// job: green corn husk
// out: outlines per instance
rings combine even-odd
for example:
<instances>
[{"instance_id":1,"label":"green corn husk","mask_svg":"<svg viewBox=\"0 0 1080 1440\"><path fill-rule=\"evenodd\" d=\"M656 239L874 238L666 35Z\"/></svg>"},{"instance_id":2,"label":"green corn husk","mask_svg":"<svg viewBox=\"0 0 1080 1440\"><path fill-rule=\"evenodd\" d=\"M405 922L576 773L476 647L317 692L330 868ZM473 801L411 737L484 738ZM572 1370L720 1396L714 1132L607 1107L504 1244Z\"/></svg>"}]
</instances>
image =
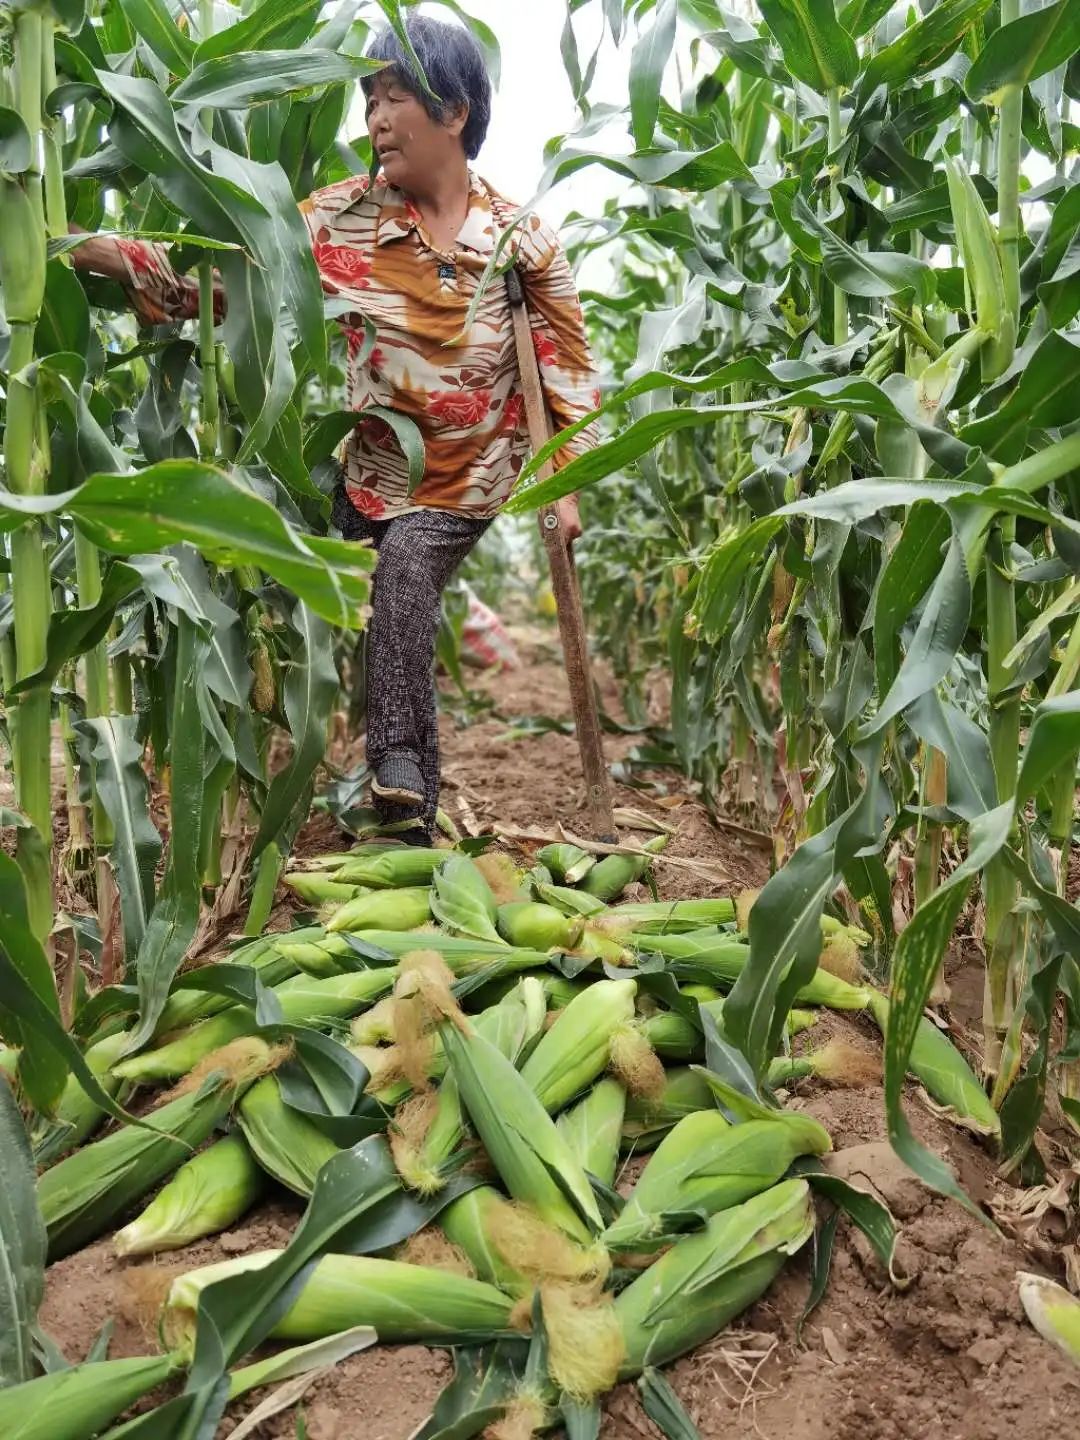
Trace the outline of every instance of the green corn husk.
<instances>
[{"instance_id":1,"label":"green corn husk","mask_svg":"<svg viewBox=\"0 0 1080 1440\"><path fill-rule=\"evenodd\" d=\"M982 1134L1000 1134L1000 1119L980 1083L961 1053L931 1021L922 1015L908 1062L908 1072L917 1079L936 1102L952 1109L959 1121ZM889 999L879 991L870 990L868 1003L871 1014L884 1037L887 1029L889 1010Z\"/></svg>"},{"instance_id":2,"label":"green corn husk","mask_svg":"<svg viewBox=\"0 0 1080 1440\"><path fill-rule=\"evenodd\" d=\"M773 1119L749 1120L731 1126L716 1109L700 1111L681 1120L655 1151L638 1180L622 1212L603 1234L604 1243L612 1250L647 1251L667 1242L672 1233L685 1228L689 1213L710 1215L738 1204L776 1184L795 1158L805 1154L821 1155L831 1148L831 1140L823 1127L809 1116L777 1110Z\"/></svg>"},{"instance_id":3,"label":"green corn husk","mask_svg":"<svg viewBox=\"0 0 1080 1440\"><path fill-rule=\"evenodd\" d=\"M442 1025L444 1044L465 1109L490 1159L510 1194L533 1208L541 1218L581 1244L588 1245L603 1226L590 1183L528 1082L498 1050L479 1035L464 1036L451 1025Z\"/></svg>"},{"instance_id":4,"label":"green corn husk","mask_svg":"<svg viewBox=\"0 0 1080 1440\"><path fill-rule=\"evenodd\" d=\"M471 860L462 855L451 855L435 873L432 884L431 905L432 915L452 934L492 942L502 942L496 926L497 904L491 888L482 872Z\"/></svg>"},{"instance_id":5,"label":"green corn husk","mask_svg":"<svg viewBox=\"0 0 1080 1440\"><path fill-rule=\"evenodd\" d=\"M626 941L634 948L658 954L669 960L671 972L681 983L685 980L699 983L732 986L744 969L749 953L749 947L745 940L720 931L708 930L679 935L630 935ZM804 1004L817 1005L844 1011L862 1010L870 1003L871 987L856 986L819 967L808 983L797 992L796 999Z\"/></svg>"},{"instance_id":6,"label":"green corn husk","mask_svg":"<svg viewBox=\"0 0 1080 1440\"><path fill-rule=\"evenodd\" d=\"M316 1340L353 1327L367 1325L375 1329L381 1343L473 1344L515 1333L510 1317L515 1301L489 1284L449 1272L395 1260L332 1254L321 1257L292 1305L271 1332L271 1338L300 1342ZM269 1250L210 1265L178 1277L171 1286L162 1319L162 1332L178 1347L191 1342L199 1296L209 1284L236 1274L264 1268L280 1256L281 1251Z\"/></svg>"},{"instance_id":7,"label":"green corn husk","mask_svg":"<svg viewBox=\"0 0 1080 1440\"><path fill-rule=\"evenodd\" d=\"M45 1374L35 1379L0 1390L0 1434L7 1440L91 1440L122 1412L184 1368L177 1356L169 1354L90 1362Z\"/></svg>"},{"instance_id":8,"label":"green corn husk","mask_svg":"<svg viewBox=\"0 0 1080 1440\"><path fill-rule=\"evenodd\" d=\"M19 1055L18 1049L0 1045L0 1075L13 1082L17 1074Z\"/></svg>"},{"instance_id":9,"label":"green corn husk","mask_svg":"<svg viewBox=\"0 0 1080 1440\"><path fill-rule=\"evenodd\" d=\"M192 989L176 989L169 995L154 1032L155 1038L162 1037L229 1008L233 1003L228 996ZM264 986L273 987L296 975L298 968L295 962L279 952L275 943L279 936L260 938L221 957L225 963L250 965L257 972ZM323 933L320 928L311 927L290 933L297 937Z\"/></svg>"},{"instance_id":10,"label":"green corn husk","mask_svg":"<svg viewBox=\"0 0 1080 1440\"><path fill-rule=\"evenodd\" d=\"M411 887L391 890L373 890L345 903L333 912L326 924L327 933L354 932L371 929L409 931L430 920L432 893L427 887Z\"/></svg>"},{"instance_id":11,"label":"green corn husk","mask_svg":"<svg viewBox=\"0 0 1080 1440\"><path fill-rule=\"evenodd\" d=\"M586 918L603 913L608 909L603 901L582 891L563 885L538 882L534 884L534 891L538 900L557 909L566 916Z\"/></svg>"},{"instance_id":12,"label":"green corn husk","mask_svg":"<svg viewBox=\"0 0 1080 1440\"><path fill-rule=\"evenodd\" d=\"M452 852L442 849L406 846L383 850L377 855L350 856L338 869L334 877L337 882L362 885L375 889L398 889L416 887L430 887L436 870Z\"/></svg>"},{"instance_id":13,"label":"green corn husk","mask_svg":"<svg viewBox=\"0 0 1080 1440\"><path fill-rule=\"evenodd\" d=\"M340 1148L311 1121L283 1103L276 1075L266 1075L249 1089L238 1105L235 1118L252 1155L264 1171L296 1194L309 1198L320 1169Z\"/></svg>"},{"instance_id":14,"label":"green corn husk","mask_svg":"<svg viewBox=\"0 0 1080 1440\"><path fill-rule=\"evenodd\" d=\"M267 1062L270 1048L257 1041L249 1041L243 1061L222 1059L231 1069L212 1072L198 1088L154 1110L140 1125L127 1125L65 1158L38 1177L38 1200L48 1233L50 1262L90 1242L187 1160L225 1118L237 1097Z\"/></svg>"},{"instance_id":15,"label":"green corn husk","mask_svg":"<svg viewBox=\"0 0 1080 1440\"><path fill-rule=\"evenodd\" d=\"M548 869L556 880L568 886L576 886L594 867L597 861L593 855L572 844L566 843L555 843L542 847L536 854L537 860Z\"/></svg>"},{"instance_id":16,"label":"green corn husk","mask_svg":"<svg viewBox=\"0 0 1080 1440\"><path fill-rule=\"evenodd\" d=\"M524 970L544 970L548 965L549 957L546 951L509 946L503 940L483 941L466 936L448 935L439 931L423 929L408 934L379 930L368 930L356 933L355 938L399 958L420 949L437 952L456 976L463 976L490 968L492 980L503 974L515 974Z\"/></svg>"},{"instance_id":17,"label":"green corn husk","mask_svg":"<svg viewBox=\"0 0 1080 1440\"><path fill-rule=\"evenodd\" d=\"M202 1237L221 1233L247 1212L265 1189L264 1177L242 1136L230 1134L207 1147L183 1165L139 1217L114 1235L114 1247L120 1256L141 1255L180 1248Z\"/></svg>"},{"instance_id":18,"label":"green corn husk","mask_svg":"<svg viewBox=\"0 0 1080 1440\"><path fill-rule=\"evenodd\" d=\"M589 894L606 902L616 900L630 884L642 878L650 866L653 857L664 849L670 838L666 835L661 835L648 842L641 848L649 854L640 855L612 854L599 861L586 875L581 888Z\"/></svg>"},{"instance_id":19,"label":"green corn husk","mask_svg":"<svg viewBox=\"0 0 1080 1440\"><path fill-rule=\"evenodd\" d=\"M667 902L625 903L607 910L605 917L615 928L612 933L632 931L639 935L684 933L731 923L735 920L735 902L729 898L714 899L689 899Z\"/></svg>"},{"instance_id":20,"label":"green corn husk","mask_svg":"<svg viewBox=\"0 0 1080 1440\"><path fill-rule=\"evenodd\" d=\"M548 1009L553 1011L565 1008L588 985L584 980L570 979L551 969L540 971L530 970L503 975L471 992L467 998L466 1003L470 1011L483 1010L494 1004L511 992L521 979L534 979L539 983L544 994Z\"/></svg>"},{"instance_id":21,"label":"green corn husk","mask_svg":"<svg viewBox=\"0 0 1080 1440\"><path fill-rule=\"evenodd\" d=\"M614 1036L631 1025L637 986L633 980L595 982L575 997L545 1034L522 1068L521 1074L547 1111L556 1112L592 1083L610 1064Z\"/></svg>"},{"instance_id":22,"label":"green corn husk","mask_svg":"<svg viewBox=\"0 0 1080 1440\"><path fill-rule=\"evenodd\" d=\"M614 1182L627 1100L625 1087L611 1077L597 1082L583 1099L559 1116L556 1125L585 1171L610 1187Z\"/></svg>"},{"instance_id":23,"label":"green corn husk","mask_svg":"<svg viewBox=\"0 0 1080 1440\"><path fill-rule=\"evenodd\" d=\"M391 1147L398 1170L407 1185L427 1196L444 1187L451 1162L466 1135L464 1111L454 1074L446 1074L435 1097L422 1102L418 1112L408 1106L395 1117L395 1126L391 1133ZM515 1065L543 1028L546 1012L543 991L536 980L523 979L503 1001L484 1010L474 1021L475 1031Z\"/></svg>"},{"instance_id":24,"label":"green corn husk","mask_svg":"<svg viewBox=\"0 0 1080 1440\"><path fill-rule=\"evenodd\" d=\"M77 1078L70 1075L53 1119L42 1119L34 1129L31 1138L35 1163L41 1168L51 1165L86 1141L100 1125L105 1114L88 1095ZM88 1047L84 1057L88 1066L107 1093L115 1097L121 1088L121 1080L110 1073L112 1065L118 1060L127 1042L127 1033L120 1031Z\"/></svg>"},{"instance_id":25,"label":"green corn husk","mask_svg":"<svg viewBox=\"0 0 1080 1440\"><path fill-rule=\"evenodd\" d=\"M677 1012L662 1011L647 1016L641 1022L642 1032L650 1045L663 1060L689 1061L702 1059L704 1055L704 1037L701 1030Z\"/></svg>"},{"instance_id":26,"label":"green corn husk","mask_svg":"<svg viewBox=\"0 0 1080 1440\"><path fill-rule=\"evenodd\" d=\"M622 1134L623 1148L637 1153L653 1149L672 1128L687 1115L714 1107L711 1089L699 1071L689 1067L676 1067L667 1071L664 1090L656 1097L628 1096Z\"/></svg>"},{"instance_id":27,"label":"green corn husk","mask_svg":"<svg viewBox=\"0 0 1080 1440\"><path fill-rule=\"evenodd\" d=\"M618 967L629 966L636 962L637 957L604 928L594 926L588 918L577 946L572 953L579 956L598 960L609 966Z\"/></svg>"},{"instance_id":28,"label":"green corn husk","mask_svg":"<svg viewBox=\"0 0 1080 1440\"><path fill-rule=\"evenodd\" d=\"M1039 1334L1075 1364L1080 1367L1080 1301L1062 1286L1045 1277L1027 1272L1017 1272L1020 1299L1028 1319Z\"/></svg>"},{"instance_id":29,"label":"green corn husk","mask_svg":"<svg viewBox=\"0 0 1080 1440\"><path fill-rule=\"evenodd\" d=\"M530 1293L533 1287L531 1281L507 1261L492 1238L495 1228L494 1217L506 1208L509 1201L491 1186L480 1186L453 1201L440 1214L439 1223L446 1237L465 1254L479 1279L515 1298Z\"/></svg>"},{"instance_id":30,"label":"green corn husk","mask_svg":"<svg viewBox=\"0 0 1080 1440\"><path fill-rule=\"evenodd\" d=\"M710 1339L763 1294L784 1264L812 1235L815 1223L808 1185L802 1180L790 1180L710 1219L704 1230L681 1239L615 1299L615 1309L623 1331L625 1354L619 1378L632 1378L647 1366L660 1367Z\"/></svg>"},{"instance_id":31,"label":"green corn husk","mask_svg":"<svg viewBox=\"0 0 1080 1440\"><path fill-rule=\"evenodd\" d=\"M397 973L396 966L347 972L321 979L300 975L273 988L280 1001L285 1022L306 1024L317 1028L352 1016L391 990ZM253 1010L237 1005L182 1033L169 1043L122 1061L112 1068L114 1076L140 1082L171 1079L185 1075L204 1057L239 1037L255 1033L257 1028Z\"/></svg>"},{"instance_id":32,"label":"green corn husk","mask_svg":"<svg viewBox=\"0 0 1080 1440\"><path fill-rule=\"evenodd\" d=\"M497 927L501 936L512 945L543 950L553 949L570 950L576 946L584 930L584 922L580 917L570 918L554 907L528 901L503 904L497 908Z\"/></svg>"},{"instance_id":33,"label":"green corn husk","mask_svg":"<svg viewBox=\"0 0 1080 1440\"><path fill-rule=\"evenodd\" d=\"M309 905L341 904L371 893L373 888L356 884L346 883L321 873L308 874L298 872L285 875L284 884Z\"/></svg>"}]
</instances>

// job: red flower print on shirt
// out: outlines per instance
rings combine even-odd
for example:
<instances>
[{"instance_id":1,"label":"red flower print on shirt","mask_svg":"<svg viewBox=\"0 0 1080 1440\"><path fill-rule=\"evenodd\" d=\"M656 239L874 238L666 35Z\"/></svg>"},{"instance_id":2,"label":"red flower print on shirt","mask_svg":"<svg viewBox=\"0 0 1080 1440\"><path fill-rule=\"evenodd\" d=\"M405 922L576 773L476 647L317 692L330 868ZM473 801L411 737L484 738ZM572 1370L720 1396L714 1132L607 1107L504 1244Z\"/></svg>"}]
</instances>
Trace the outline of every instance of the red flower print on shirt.
<instances>
[{"instance_id":1,"label":"red flower print on shirt","mask_svg":"<svg viewBox=\"0 0 1080 1440\"><path fill-rule=\"evenodd\" d=\"M397 448L397 441L394 431L386 421L378 416L366 416L361 419L358 427L368 447L384 450L392 450Z\"/></svg>"},{"instance_id":2,"label":"red flower print on shirt","mask_svg":"<svg viewBox=\"0 0 1080 1440\"><path fill-rule=\"evenodd\" d=\"M428 411L431 416L446 420L449 424L461 427L475 426L488 414L491 406L491 391L482 389L469 391L445 391L432 393L428 402Z\"/></svg>"},{"instance_id":3,"label":"red flower print on shirt","mask_svg":"<svg viewBox=\"0 0 1080 1440\"><path fill-rule=\"evenodd\" d=\"M384 515L386 507L384 501L376 492L367 488L353 485L346 486L348 497L355 509L367 518L375 520L379 519Z\"/></svg>"},{"instance_id":4,"label":"red flower print on shirt","mask_svg":"<svg viewBox=\"0 0 1080 1440\"><path fill-rule=\"evenodd\" d=\"M550 337L537 330L532 330L533 341L538 361L541 365L552 365L556 363L558 353L556 344Z\"/></svg>"},{"instance_id":5,"label":"red flower print on shirt","mask_svg":"<svg viewBox=\"0 0 1080 1440\"><path fill-rule=\"evenodd\" d=\"M367 363L372 371L378 372L385 368L386 362L385 353L376 345L369 355Z\"/></svg>"},{"instance_id":6,"label":"red flower print on shirt","mask_svg":"<svg viewBox=\"0 0 1080 1440\"><path fill-rule=\"evenodd\" d=\"M601 407L602 401L601 391L599 387L596 387L592 393L591 399L592 409L598 409Z\"/></svg>"},{"instance_id":7,"label":"red flower print on shirt","mask_svg":"<svg viewBox=\"0 0 1080 1440\"><path fill-rule=\"evenodd\" d=\"M319 242L312 247L317 267L323 278L336 285L342 285L353 288L368 288L372 265L356 246L330 244Z\"/></svg>"},{"instance_id":8,"label":"red flower print on shirt","mask_svg":"<svg viewBox=\"0 0 1080 1440\"><path fill-rule=\"evenodd\" d=\"M508 397L504 408L502 428L503 433L512 434L519 429L524 403L523 394L517 393Z\"/></svg>"},{"instance_id":9,"label":"red flower print on shirt","mask_svg":"<svg viewBox=\"0 0 1080 1440\"><path fill-rule=\"evenodd\" d=\"M156 269L153 254L149 247L141 242L120 237L117 241L118 246L134 272L139 275L155 275Z\"/></svg>"}]
</instances>

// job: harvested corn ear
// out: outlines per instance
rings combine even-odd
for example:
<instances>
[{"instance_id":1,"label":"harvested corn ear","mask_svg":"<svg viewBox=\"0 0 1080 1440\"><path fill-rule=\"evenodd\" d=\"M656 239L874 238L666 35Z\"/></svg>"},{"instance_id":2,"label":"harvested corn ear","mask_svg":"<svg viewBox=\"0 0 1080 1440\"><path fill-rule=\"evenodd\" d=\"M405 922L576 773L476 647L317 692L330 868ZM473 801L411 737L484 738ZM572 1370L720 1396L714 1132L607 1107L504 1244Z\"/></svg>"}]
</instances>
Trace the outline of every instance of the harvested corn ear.
<instances>
[{"instance_id":1,"label":"harvested corn ear","mask_svg":"<svg viewBox=\"0 0 1080 1440\"><path fill-rule=\"evenodd\" d=\"M328 934L376 929L410 931L429 921L431 910L431 892L427 886L378 891L373 890L343 904L333 911L326 925Z\"/></svg>"},{"instance_id":2,"label":"harvested corn ear","mask_svg":"<svg viewBox=\"0 0 1080 1440\"><path fill-rule=\"evenodd\" d=\"M536 859L549 870L555 879L568 886L578 885L593 868L596 862L594 856L578 847L568 843L552 843L537 851Z\"/></svg>"},{"instance_id":3,"label":"harvested corn ear","mask_svg":"<svg viewBox=\"0 0 1080 1440\"><path fill-rule=\"evenodd\" d=\"M575 1156L586 1172L610 1187L614 1182L625 1114L627 1096L624 1086L611 1077L598 1081L582 1099L558 1117L557 1126Z\"/></svg>"},{"instance_id":4,"label":"harvested corn ear","mask_svg":"<svg viewBox=\"0 0 1080 1440\"><path fill-rule=\"evenodd\" d=\"M245 1214L262 1192L266 1181L242 1136L233 1133L216 1141L181 1166L145 1210L114 1236L114 1249L121 1256L140 1255L179 1248L205 1236L220 1233Z\"/></svg>"},{"instance_id":5,"label":"harvested corn ear","mask_svg":"<svg viewBox=\"0 0 1080 1440\"><path fill-rule=\"evenodd\" d=\"M433 875L431 909L434 916L451 934L492 942L499 942L501 938L496 927L497 904L489 883L476 865L464 855L450 855Z\"/></svg>"},{"instance_id":6,"label":"harvested corn ear","mask_svg":"<svg viewBox=\"0 0 1080 1440\"><path fill-rule=\"evenodd\" d=\"M605 857L589 870L582 883L582 888L589 894L606 902L616 900L630 884L642 878L651 865L653 857L662 851L668 843L668 835L660 835L643 845L644 854L612 854Z\"/></svg>"},{"instance_id":7,"label":"harvested corn ear","mask_svg":"<svg viewBox=\"0 0 1080 1440\"><path fill-rule=\"evenodd\" d=\"M514 902L499 906L497 914L497 927L501 936L512 945L544 950L551 949L572 950L577 944L584 928L584 922L580 917L570 918L554 907L532 902Z\"/></svg>"}]
</instances>

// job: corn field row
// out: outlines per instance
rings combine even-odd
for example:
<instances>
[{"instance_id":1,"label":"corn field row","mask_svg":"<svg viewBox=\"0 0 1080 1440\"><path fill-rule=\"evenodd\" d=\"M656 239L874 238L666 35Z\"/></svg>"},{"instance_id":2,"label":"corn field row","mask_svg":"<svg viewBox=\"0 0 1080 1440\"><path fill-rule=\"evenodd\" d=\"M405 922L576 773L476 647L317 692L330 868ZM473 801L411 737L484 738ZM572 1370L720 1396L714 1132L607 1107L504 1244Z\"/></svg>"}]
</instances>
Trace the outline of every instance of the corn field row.
<instances>
[{"instance_id":1,"label":"corn field row","mask_svg":"<svg viewBox=\"0 0 1080 1440\"><path fill-rule=\"evenodd\" d=\"M925 1183L973 1208L950 1166L915 1138L901 1102L907 1076L987 1145L1012 1184L1035 1184L1075 1159L1080 1117L1080 928L1068 883L1080 738L1080 556L1075 163L1080 4L942 0L918 10L886 0L760 0L752 17L707 0L570 0L562 51L582 125L549 145L543 188L589 165L632 182L602 213L571 218L570 254L609 259L618 282L584 297L605 382L603 443L546 481L527 468L511 511L582 491L591 531L582 578L597 645L613 660L635 720L647 674L671 674L670 758L720 806L730 768L755 780L781 863L756 900L613 905L660 850L600 860L560 845L519 871L459 846L423 852L380 843L313 867L290 852L310 808L347 655L364 620L374 556L327 534L332 454L358 418L343 408L342 350L295 204L315 188L371 168L370 145L347 128L371 24L406 25L408 4L264 0L249 6L164 0L36 0L0 8L0 266L3 451L0 677L13 794L0 873L0 1138L7 1172L0 1196L0 1430L22 1438L213 1437L231 1399L343 1358L379 1339L467 1345L426 1437L475 1434L497 1418L595 1436L601 1396L619 1379L640 1375L647 1411L671 1435L687 1431L659 1366L710 1338L754 1300L815 1231L814 1192L843 1209L891 1266L896 1233L885 1207L820 1169L830 1136L773 1092L846 1063L826 1048L792 1056L789 1040L823 1006L868 1013L882 1033L884 1101L892 1146ZM176 1248L232 1225L274 1183L308 1202L287 1247L178 1278L162 1311L162 1354L65 1368L35 1326L46 1264L110 1232L121 1255ZM112 282L75 276L71 254L101 232L164 242L199 285L196 321L136 331ZM924 1010L947 1007L949 946L963 926L986 953L981 1054L970 1064ZM590 103L595 63L583 34L629 53L625 108ZM1031 1281L1023 1301L1036 1326L1068 1348L1069 1296ZM215 963L183 968L221 917L242 913L246 942ZM285 938L263 933L281 879L317 913ZM657 1147L627 1199L613 1190L619 1154ZM167 1380L170 1399L126 1422L124 1411ZM445 1L497 63L497 37ZM448 1278L445 1248L468 1258L468 1273ZM215 271L230 299L216 323ZM621 127L630 147L593 148Z\"/></svg>"}]
</instances>

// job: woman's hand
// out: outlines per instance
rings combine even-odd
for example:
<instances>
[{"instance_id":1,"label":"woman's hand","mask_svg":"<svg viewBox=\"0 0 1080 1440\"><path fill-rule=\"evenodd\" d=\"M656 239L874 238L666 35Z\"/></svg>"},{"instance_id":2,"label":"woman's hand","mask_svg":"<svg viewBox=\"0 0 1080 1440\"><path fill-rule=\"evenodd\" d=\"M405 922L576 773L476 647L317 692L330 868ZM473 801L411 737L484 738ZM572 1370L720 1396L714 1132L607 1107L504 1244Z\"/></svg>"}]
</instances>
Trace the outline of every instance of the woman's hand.
<instances>
[{"instance_id":1,"label":"woman's hand","mask_svg":"<svg viewBox=\"0 0 1080 1440\"><path fill-rule=\"evenodd\" d=\"M572 494L561 499L556 502L556 508L562 533L567 543L571 544L582 536L583 531L579 513L578 498L576 494Z\"/></svg>"}]
</instances>

